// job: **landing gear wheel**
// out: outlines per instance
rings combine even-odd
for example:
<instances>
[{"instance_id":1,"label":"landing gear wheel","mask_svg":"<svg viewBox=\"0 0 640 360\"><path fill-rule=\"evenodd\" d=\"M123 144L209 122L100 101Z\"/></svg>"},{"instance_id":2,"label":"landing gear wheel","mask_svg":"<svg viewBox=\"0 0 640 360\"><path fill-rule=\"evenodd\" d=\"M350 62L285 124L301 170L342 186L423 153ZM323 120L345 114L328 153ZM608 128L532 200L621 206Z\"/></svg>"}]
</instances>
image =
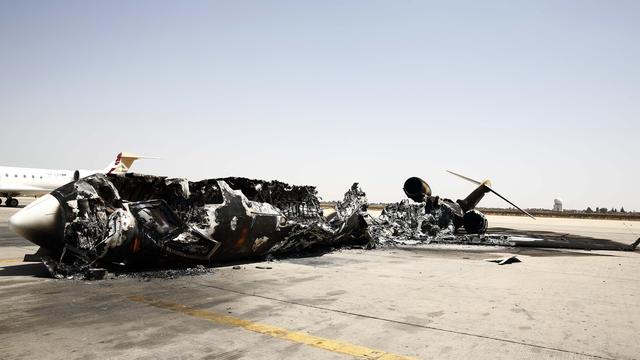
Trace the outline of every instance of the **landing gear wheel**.
<instances>
[{"instance_id":1,"label":"landing gear wheel","mask_svg":"<svg viewBox=\"0 0 640 360\"><path fill-rule=\"evenodd\" d=\"M6 200L6 205L10 207L17 207L19 203L17 199L13 198L11 198Z\"/></svg>"}]
</instances>

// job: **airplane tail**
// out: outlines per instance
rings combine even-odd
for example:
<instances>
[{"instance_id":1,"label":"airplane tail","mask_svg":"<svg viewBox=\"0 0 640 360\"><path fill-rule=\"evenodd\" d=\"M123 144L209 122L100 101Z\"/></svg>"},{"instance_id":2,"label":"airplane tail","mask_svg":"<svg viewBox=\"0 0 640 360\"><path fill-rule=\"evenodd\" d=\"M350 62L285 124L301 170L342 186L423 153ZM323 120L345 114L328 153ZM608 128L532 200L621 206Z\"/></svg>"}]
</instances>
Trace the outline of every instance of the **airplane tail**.
<instances>
[{"instance_id":1,"label":"airplane tail","mask_svg":"<svg viewBox=\"0 0 640 360\"><path fill-rule=\"evenodd\" d=\"M486 193L491 192L519 210L520 211L533 219L536 219L531 214L516 205L501 195L491 188L491 184L490 180L485 180L481 182L456 173L451 171L447 170L449 173L473 183L479 185L476 189L463 200L458 200L458 204L460 204L462 208L465 212L472 209L476 206Z\"/></svg>"},{"instance_id":2,"label":"airplane tail","mask_svg":"<svg viewBox=\"0 0 640 360\"><path fill-rule=\"evenodd\" d=\"M135 160L142 159L157 159L153 157L142 156L127 152L119 152L114 161L109 164L102 172L107 174L112 173L120 174L128 172Z\"/></svg>"}]
</instances>

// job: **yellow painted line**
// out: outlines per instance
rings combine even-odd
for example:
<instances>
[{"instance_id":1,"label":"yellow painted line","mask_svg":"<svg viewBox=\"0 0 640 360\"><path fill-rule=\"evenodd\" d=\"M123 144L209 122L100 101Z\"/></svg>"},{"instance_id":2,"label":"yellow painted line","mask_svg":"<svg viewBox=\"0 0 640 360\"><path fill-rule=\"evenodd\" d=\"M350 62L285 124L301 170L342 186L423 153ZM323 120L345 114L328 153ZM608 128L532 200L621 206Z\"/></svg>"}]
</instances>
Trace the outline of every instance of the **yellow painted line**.
<instances>
[{"instance_id":1,"label":"yellow painted line","mask_svg":"<svg viewBox=\"0 0 640 360\"><path fill-rule=\"evenodd\" d=\"M23 263L23 259L0 259L0 266L5 265L15 264L19 263Z\"/></svg>"},{"instance_id":2,"label":"yellow painted line","mask_svg":"<svg viewBox=\"0 0 640 360\"><path fill-rule=\"evenodd\" d=\"M241 328L261 334L294 342L338 353L349 355L355 357L367 359L392 360L407 360L415 358L390 353L344 342L311 335L301 332L290 331L286 329L265 324L256 323L251 321L206 310L199 309L176 303L150 298L143 296L132 296L127 299L134 301L150 305L156 307L173 311L209 321L218 324Z\"/></svg>"}]
</instances>

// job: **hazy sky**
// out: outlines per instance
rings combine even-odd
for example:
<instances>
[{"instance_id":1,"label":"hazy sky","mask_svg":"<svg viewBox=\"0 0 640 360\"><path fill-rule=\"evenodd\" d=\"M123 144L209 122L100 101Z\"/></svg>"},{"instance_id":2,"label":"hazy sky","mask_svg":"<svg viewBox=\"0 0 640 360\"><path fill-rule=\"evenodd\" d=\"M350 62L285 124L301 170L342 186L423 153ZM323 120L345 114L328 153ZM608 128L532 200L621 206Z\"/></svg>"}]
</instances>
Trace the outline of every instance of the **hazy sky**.
<instances>
[{"instance_id":1,"label":"hazy sky","mask_svg":"<svg viewBox=\"0 0 640 360\"><path fill-rule=\"evenodd\" d=\"M496 189L523 207L552 207L554 197L563 197L566 208L621 207L640 210L639 171L640 99L640 1L288 1L0 1L0 155L1 165L75 169L104 167L121 150L162 157L136 163L135 171L196 179L231 175L317 185L325 200L338 199L355 180L361 183L371 201L398 201L404 197L401 188L406 177L419 176L429 181L435 193L454 198L464 197L474 186L444 172L447 168L480 179L491 178ZM482 206L508 205L488 194Z\"/></svg>"}]
</instances>

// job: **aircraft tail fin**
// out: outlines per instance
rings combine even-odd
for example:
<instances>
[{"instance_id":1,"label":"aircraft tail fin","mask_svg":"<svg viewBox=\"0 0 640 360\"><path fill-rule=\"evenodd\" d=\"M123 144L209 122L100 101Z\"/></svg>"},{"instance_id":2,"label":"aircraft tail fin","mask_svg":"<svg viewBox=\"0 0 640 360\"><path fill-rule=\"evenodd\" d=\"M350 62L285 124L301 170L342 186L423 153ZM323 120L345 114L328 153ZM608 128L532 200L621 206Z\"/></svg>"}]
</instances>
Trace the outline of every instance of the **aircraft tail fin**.
<instances>
[{"instance_id":1,"label":"aircraft tail fin","mask_svg":"<svg viewBox=\"0 0 640 360\"><path fill-rule=\"evenodd\" d=\"M462 209L466 211L474 208L482 198L486 192L491 192L505 201L526 215L533 219L536 219L532 215L492 189L490 180L485 180L481 182L451 171L447 170L449 173L473 183L480 185L468 196L463 200L458 201L463 208L467 207L469 209Z\"/></svg>"},{"instance_id":2,"label":"aircraft tail fin","mask_svg":"<svg viewBox=\"0 0 640 360\"><path fill-rule=\"evenodd\" d=\"M103 171L105 173L125 173L129 171L135 160L142 159L158 159L154 157L142 156L127 152L119 152L114 161L109 164Z\"/></svg>"}]
</instances>

